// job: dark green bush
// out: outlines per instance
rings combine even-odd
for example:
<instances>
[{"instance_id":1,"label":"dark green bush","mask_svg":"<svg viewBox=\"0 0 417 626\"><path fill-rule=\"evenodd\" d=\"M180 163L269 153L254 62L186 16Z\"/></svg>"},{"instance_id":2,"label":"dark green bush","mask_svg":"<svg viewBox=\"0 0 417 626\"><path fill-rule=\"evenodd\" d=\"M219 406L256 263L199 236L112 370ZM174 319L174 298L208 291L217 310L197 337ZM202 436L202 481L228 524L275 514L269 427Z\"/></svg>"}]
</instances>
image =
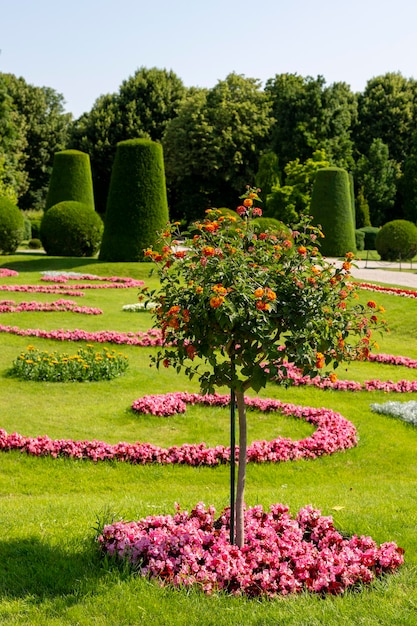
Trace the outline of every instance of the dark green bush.
<instances>
[{"instance_id":1,"label":"dark green bush","mask_svg":"<svg viewBox=\"0 0 417 626\"><path fill-rule=\"evenodd\" d=\"M262 232L268 231L284 238L292 236L292 232L290 228L285 224L281 221L271 217L259 217L252 220L253 229L255 233L258 234Z\"/></svg>"},{"instance_id":2,"label":"dark green bush","mask_svg":"<svg viewBox=\"0 0 417 626\"><path fill-rule=\"evenodd\" d=\"M317 171L312 193L311 204L311 211L315 224L320 224L325 237L321 241L321 253L326 256L340 257L351 251L355 253L356 247L352 204L351 187L348 173L343 168L329 167Z\"/></svg>"},{"instance_id":3,"label":"dark green bush","mask_svg":"<svg viewBox=\"0 0 417 626\"><path fill-rule=\"evenodd\" d=\"M42 218L32 218L30 219L31 225L31 232L32 238L40 238L40 229Z\"/></svg>"},{"instance_id":4,"label":"dark green bush","mask_svg":"<svg viewBox=\"0 0 417 626\"><path fill-rule=\"evenodd\" d=\"M111 178L106 211L104 221L104 232L99 259L114 262L140 261L144 260L144 250L156 245L160 231L165 228L168 220L168 212L163 155L161 144L145 139L134 139L118 143Z\"/></svg>"},{"instance_id":5,"label":"dark green bush","mask_svg":"<svg viewBox=\"0 0 417 626\"><path fill-rule=\"evenodd\" d=\"M63 201L75 201L83 203L94 211L94 203L93 186L89 154L76 150L65 150L60 152L55 153L51 177L45 205L45 212L53 206Z\"/></svg>"},{"instance_id":6,"label":"dark green bush","mask_svg":"<svg viewBox=\"0 0 417 626\"><path fill-rule=\"evenodd\" d=\"M37 250L42 248L42 243L39 238L33 238L28 241L28 245L29 249Z\"/></svg>"},{"instance_id":7,"label":"dark green bush","mask_svg":"<svg viewBox=\"0 0 417 626\"><path fill-rule=\"evenodd\" d=\"M65 201L53 206L45 213L41 223L40 239L45 250L48 255L59 256L90 257L96 254L100 246L103 230L103 224L99 215L93 210L84 204L73 201Z\"/></svg>"},{"instance_id":8,"label":"dark green bush","mask_svg":"<svg viewBox=\"0 0 417 626\"><path fill-rule=\"evenodd\" d=\"M356 229L355 231L355 235L356 249L359 251L363 251L365 248L365 233L360 229Z\"/></svg>"},{"instance_id":9,"label":"dark green bush","mask_svg":"<svg viewBox=\"0 0 417 626\"><path fill-rule=\"evenodd\" d=\"M365 240L364 243L364 250L376 250L376 237L380 229L377 227L367 226L357 229L364 233Z\"/></svg>"},{"instance_id":10,"label":"dark green bush","mask_svg":"<svg viewBox=\"0 0 417 626\"><path fill-rule=\"evenodd\" d=\"M0 197L0 253L5 254L13 254L24 237L24 218L18 207L8 197Z\"/></svg>"},{"instance_id":11,"label":"dark green bush","mask_svg":"<svg viewBox=\"0 0 417 626\"><path fill-rule=\"evenodd\" d=\"M391 221L383 225L377 234L375 243L376 249L382 260L388 261L409 260L415 256L417 251L417 226L412 222L400 219Z\"/></svg>"}]
</instances>

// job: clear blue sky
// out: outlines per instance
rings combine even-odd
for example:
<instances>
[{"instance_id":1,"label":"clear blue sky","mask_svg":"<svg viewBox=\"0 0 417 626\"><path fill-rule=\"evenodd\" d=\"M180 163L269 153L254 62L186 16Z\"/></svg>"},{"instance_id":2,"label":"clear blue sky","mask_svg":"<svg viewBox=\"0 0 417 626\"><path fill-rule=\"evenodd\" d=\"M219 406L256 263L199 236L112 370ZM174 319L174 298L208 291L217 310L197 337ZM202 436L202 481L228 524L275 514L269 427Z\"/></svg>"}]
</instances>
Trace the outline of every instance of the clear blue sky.
<instances>
[{"instance_id":1,"label":"clear blue sky","mask_svg":"<svg viewBox=\"0 0 417 626\"><path fill-rule=\"evenodd\" d=\"M263 83L277 74L288 72L306 76L323 75L328 85L337 81L346 81L354 91L362 91L370 78L392 71L417 79L417 3L413 0L352 0L345 2L334 0L259 0L251 2L244 0L42 0L0 0L0 72L22 76L29 84L51 87L64 96L67 110L77 117L90 110L99 95L117 92L121 84L143 66L171 69L189 86L211 87L232 72L259 79Z\"/></svg>"}]
</instances>

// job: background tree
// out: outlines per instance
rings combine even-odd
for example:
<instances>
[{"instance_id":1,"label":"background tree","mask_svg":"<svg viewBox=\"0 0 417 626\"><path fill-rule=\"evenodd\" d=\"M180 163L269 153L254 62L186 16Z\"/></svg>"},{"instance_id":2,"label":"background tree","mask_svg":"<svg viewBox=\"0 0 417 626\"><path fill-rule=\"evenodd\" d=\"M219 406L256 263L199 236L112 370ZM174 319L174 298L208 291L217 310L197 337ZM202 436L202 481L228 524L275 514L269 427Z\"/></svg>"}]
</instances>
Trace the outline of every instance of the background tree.
<instances>
[{"instance_id":1,"label":"background tree","mask_svg":"<svg viewBox=\"0 0 417 626\"><path fill-rule=\"evenodd\" d=\"M289 224L296 224L301 214L307 214L310 206L312 189L317 171L330 165L324 150L316 150L311 157L302 163L297 159L288 163L284 169L285 177L283 186L279 185L279 183L272 187L271 193L266 198L266 208L265 215L270 216Z\"/></svg>"},{"instance_id":2,"label":"background tree","mask_svg":"<svg viewBox=\"0 0 417 626\"><path fill-rule=\"evenodd\" d=\"M176 199L171 205L171 215L180 219L184 217L188 220L200 216L208 206L233 206L234 199L249 180L254 180L258 167L258 153L266 147L272 123L270 102L257 80L232 73L209 90L192 90L177 117L168 124L163 140L168 186Z\"/></svg>"},{"instance_id":3,"label":"background tree","mask_svg":"<svg viewBox=\"0 0 417 626\"><path fill-rule=\"evenodd\" d=\"M5 75L0 73L0 183L2 191L2 195L6 196L15 201L27 188L27 175L24 169L26 142L22 120L13 109L13 102L8 92Z\"/></svg>"},{"instance_id":4,"label":"background tree","mask_svg":"<svg viewBox=\"0 0 417 626\"><path fill-rule=\"evenodd\" d=\"M316 149L324 149L330 162L341 167L350 168L353 163L353 142L351 138L352 127L356 121L357 111L356 98L346 83L335 83L327 87L323 77L319 76L315 79L311 77L304 78L296 74L280 74L267 81L265 89L272 102L272 112L275 122L272 133L271 148L278 155L281 172L288 162L298 159L304 163Z\"/></svg>"},{"instance_id":5,"label":"background tree","mask_svg":"<svg viewBox=\"0 0 417 626\"><path fill-rule=\"evenodd\" d=\"M19 208L24 209L34 208L39 209L43 208L53 163L54 154L66 147L69 127L72 116L64 112L64 97L51 88L47 87L38 87L28 84L22 77L18 78L11 74L4 74L4 78L8 93L11 98L13 110L18 118L25 143L24 154L24 170L26 178L26 189L19 192Z\"/></svg>"},{"instance_id":6,"label":"background tree","mask_svg":"<svg viewBox=\"0 0 417 626\"><path fill-rule=\"evenodd\" d=\"M390 158L388 146L380 138L376 138L372 142L367 155L362 155L356 164L355 171L355 180L359 189L363 189L364 196L369 206L370 221L373 226L380 226L391 219L397 191L397 185L401 172L399 164Z\"/></svg>"},{"instance_id":7,"label":"background tree","mask_svg":"<svg viewBox=\"0 0 417 626\"><path fill-rule=\"evenodd\" d=\"M358 119L353 134L356 150L361 154L367 155L374 140L379 139L388 146L390 157L401 164L406 156L410 151L415 122L416 81L404 78L401 74L391 72L384 75L372 78L367 83L364 91L358 95Z\"/></svg>"},{"instance_id":8,"label":"background tree","mask_svg":"<svg viewBox=\"0 0 417 626\"><path fill-rule=\"evenodd\" d=\"M142 67L122 83L118 93L104 95L97 99L91 111L80 117L73 125L70 140L70 146L90 154L97 211L103 214L105 210L113 162L115 157L117 143L128 139L143 138L160 141L168 122L176 116L187 91L182 82L174 72L156 68L147 69Z\"/></svg>"}]
</instances>

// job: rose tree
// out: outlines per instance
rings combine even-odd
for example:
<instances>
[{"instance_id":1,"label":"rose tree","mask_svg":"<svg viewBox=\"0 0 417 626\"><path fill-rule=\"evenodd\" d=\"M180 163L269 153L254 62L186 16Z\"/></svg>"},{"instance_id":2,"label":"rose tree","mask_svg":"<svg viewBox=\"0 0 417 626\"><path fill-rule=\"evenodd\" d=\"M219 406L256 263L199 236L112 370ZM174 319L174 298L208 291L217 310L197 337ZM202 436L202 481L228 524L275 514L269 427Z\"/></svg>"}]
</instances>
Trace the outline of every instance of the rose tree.
<instances>
[{"instance_id":1,"label":"rose tree","mask_svg":"<svg viewBox=\"0 0 417 626\"><path fill-rule=\"evenodd\" d=\"M367 357L372 346L372 331L385 325L374 302L370 301L367 307L360 305L349 272L353 255L349 253L341 267L337 268L321 256L318 245L322 234L305 216L295 230L254 232L253 219L263 213L257 206L259 190L248 187L234 216L210 209L203 222L194 224L183 245L179 246L177 224L169 224L162 236L159 251L148 249L145 254L156 263L161 285L150 297L160 305L154 310L155 325L162 329L163 344L155 359L156 364L183 370L191 378L197 376L203 393L212 393L216 387L227 386L231 391L233 412L235 397L238 410L239 440L238 477L236 495L236 544L244 545L243 513L246 458L246 416L244 392L250 388L257 392L270 380L286 381L287 364L297 365L307 375L330 375L331 380L337 379L333 371L341 361Z\"/></svg>"}]
</instances>

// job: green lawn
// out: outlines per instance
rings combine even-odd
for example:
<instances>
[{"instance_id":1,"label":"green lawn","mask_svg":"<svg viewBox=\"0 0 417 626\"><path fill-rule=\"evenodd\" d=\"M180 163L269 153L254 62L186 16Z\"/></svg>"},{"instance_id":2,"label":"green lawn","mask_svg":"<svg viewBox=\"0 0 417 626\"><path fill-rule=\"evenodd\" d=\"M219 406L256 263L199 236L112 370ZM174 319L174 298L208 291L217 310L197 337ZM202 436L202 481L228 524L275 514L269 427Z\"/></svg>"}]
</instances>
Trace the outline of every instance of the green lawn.
<instances>
[{"instance_id":1,"label":"green lawn","mask_svg":"<svg viewBox=\"0 0 417 626\"><path fill-rule=\"evenodd\" d=\"M247 505L286 502L293 513L308 503L334 517L337 528L347 533L371 535L377 542L394 541L405 549L405 564L398 572L363 589L346 593L343 597L294 596L262 601L166 589L123 570L106 565L98 558L94 539L97 525L113 518L135 519L150 514L173 513L175 501L188 510L200 501L222 510L229 502L229 468L160 467L28 457L16 452L0 454L0 514L2 533L0 541L0 623L34 625L174 625L229 626L384 624L416 625L417 619L417 429L398 420L372 412L369 404L416 398L411 394L322 391L314 388L283 389L272 384L259 395L311 406L324 406L337 411L356 425L360 437L357 448L315 460L277 464L249 465L246 489ZM30 344L42 349L75 353L80 345L0 333L0 428L30 436L46 434L53 438L97 439L112 443L120 441L148 441L162 446L203 441L209 445L228 444L228 410L190 407L185 414L170 418L139 416L130 411L130 404L141 395L181 390L198 391L195 383L169 369L157 371L149 366L152 349L122 345L117 348L130 359L126 374L106 383L40 383L19 381L7 375L13 361ZM24 328L135 331L151 327L150 313L123 313L122 305L137 302L136 288L87 290L83 298L71 298L81 305L102 308L102 316L89 316L70 313L1 313L0 324ZM0 284L40 284L40 271L58 269L111 276L131 276L155 285L149 264L102 263L93 259L50 258L40 255L23 254L0 258L0 266L19 271L18 278L0 278ZM417 300L363 292L363 300L374 299L384 306L391 333L379 340L380 352L417 358ZM282 435L300 439L311 432L311 426L293 419L257 413L248 413L249 441ZM338 377L362 381L370 378L414 380L415 372L407 368L357 362L338 371ZM59 296L28 293L1 292L0 299L51 301Z\"/></svg>"}]
</instances>

